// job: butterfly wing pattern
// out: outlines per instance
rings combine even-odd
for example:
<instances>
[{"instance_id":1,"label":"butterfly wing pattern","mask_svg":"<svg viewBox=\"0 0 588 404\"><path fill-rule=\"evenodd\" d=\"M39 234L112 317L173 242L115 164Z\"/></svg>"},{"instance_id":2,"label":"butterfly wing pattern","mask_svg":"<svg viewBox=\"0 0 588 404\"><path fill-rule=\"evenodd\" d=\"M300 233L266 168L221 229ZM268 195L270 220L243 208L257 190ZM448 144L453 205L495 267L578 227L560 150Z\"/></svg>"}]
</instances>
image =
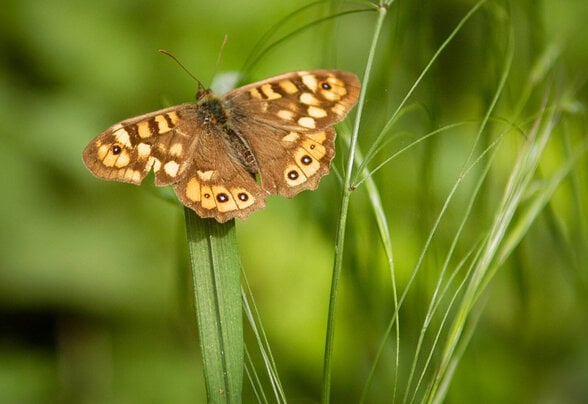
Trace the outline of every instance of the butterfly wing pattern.
<instances>
[{"instance_id":1,"label":"butterfly wing pattern","mask_svg":"<svg viewBox=\"0 0 588 404\"><path fill-rule=\"evenodd\" d=\"M218 98L209 91L203 91L196 103L182 104L126 120L114 125L95 138L84 150L84 162L91 172L99 178L139 184L153 167L156 185L172 185L181 202L202 217L211 217L222 223L236 217L246 219L251 212L263 208L268 194L282 195L289 198L306 189L316 189L321 177L328 173L335 153L335 131L332 126L343 119L358 100L360 83L356 76L351 73L333 70L312 70L288 73L238 88Z\"/></svg>"}]
</instances>

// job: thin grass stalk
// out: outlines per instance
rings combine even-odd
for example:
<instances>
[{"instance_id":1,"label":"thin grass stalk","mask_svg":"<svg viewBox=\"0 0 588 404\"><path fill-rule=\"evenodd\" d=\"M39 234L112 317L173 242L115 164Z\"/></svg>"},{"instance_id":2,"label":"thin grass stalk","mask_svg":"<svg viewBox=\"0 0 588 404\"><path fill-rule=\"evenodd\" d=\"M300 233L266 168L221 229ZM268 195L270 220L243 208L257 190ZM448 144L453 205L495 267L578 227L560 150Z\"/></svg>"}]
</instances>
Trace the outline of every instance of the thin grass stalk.
<instances>
[{"instance_id":1,"label":"thin grass stalk","mask_svg":"<svg viewBox=\"0 0 588 404\"><path fill-rule=\"evenodd\" d=\"M257 403L268 403L268 401L258 374L255 368L255 365L252 358L245 344L245 356L246 362L244 370L246 375L254 394Z\"/></svg>"},{"instance_id":2,"label":"thin grass stalk","mask_svg":"<svg viewBox=\"0 0 588 404\"><path fill-rule=\"evenodd\" d=\"M398 299L392 242L385 211L383 207L380 195L378 188L369 172L365 169L364 177L366 184L366 189L375 217L385 254L387 259L393 296L393 302L395 309L398 307ZM370 371L366 380L359 402L364 402L372 380L375 373L375 365ZM397 374L399 363L399 339L400 331L398 322L396 322L396 340L395 373ZM359 167L363 160L360 150L356 150L356 163ZM396 396L397 384L397 379L395 379L393 387L392 402Z\"/></svg>"},{"instance_id":3,"label":"thin grass stalk","mask_svg":"<svg viewBox=\"0 0 588 404\"><path fill-rule=\"evenodd\" d=\"M366 8L368 9L351 10L342 12L324 17L308 23L305 25L288 33L266 46L264 50L259 52L259 54L243 68L242 72L245 74L249 72L253 66L259 62L264 56L279 45L291 38L292 38L313 27L323 23L349 14L353 14L359 12L372 12L374 8ZM288 16L289 19L292 16ZM297 12L291 14L293 15Z\"/></svg>"},{"instance_id":4,"label":"thin grass stalk","mask_svg":"<svg viewBox=\"0 0 588 404\"><path fill-rule=\"evenodd\" d=\"M330 402L332 370L332 363L334 339L336 306L339 289L339 281L342 268L345 234L350 197L352 191L351 182L360 124L368 86L380 33L387 13L387 7L380 7L371 44L359 98L356 117L351 138L344 181L336 236L335 251L335 257L331 285L327 323L323 370L322 393L322 402L326 404Z\"/></svg>"}]
</instances>

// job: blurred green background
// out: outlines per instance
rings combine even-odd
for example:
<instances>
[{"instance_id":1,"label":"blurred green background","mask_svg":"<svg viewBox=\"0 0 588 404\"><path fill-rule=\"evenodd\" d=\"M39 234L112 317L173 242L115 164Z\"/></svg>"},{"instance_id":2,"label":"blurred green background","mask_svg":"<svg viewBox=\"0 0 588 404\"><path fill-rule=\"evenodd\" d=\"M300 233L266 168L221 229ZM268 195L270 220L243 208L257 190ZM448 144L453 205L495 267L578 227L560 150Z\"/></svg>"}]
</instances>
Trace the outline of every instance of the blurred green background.
<instances>
[{"instance_id":1,"label":"blurred green background","mask_svg":"<svg viewBox=\"0 0 588 404\"><path fill-rule=\"evenodd\" d=\"M0 28L0 149L2 196L0 204L0 403L64 402L87 403L202 402L205 398L181 205L163 197L148 180L141 187L98 181L85 169L80 156L85 145L100 132L121 119L194 99L196 83L157 49L170 49L205 85L220 71L240 71L258 41L276 22L310 2L242 1L54 1L4 0ZM448 402L581 402L588 397L588 356L586 238L586 156L578 163L576 193L564 187L498 275L484 301L486 308L449 391ZM588 2L581 0L491 1L465 27L437 61L410 101L419 108L418 116L405 120L371 167L411 141L444 124L482 119L499 81L509 29L513 26L516 55L498 114L506 120L543 55L555 55L553 76L538 84L527 106L529 120L550 86L572 91L575 110L563 120L574 146L586 141L585 81L588 70ZM330 175L316 192L305 192L294 199L270 198L267 208L236 224L243 264L261 312L285 390L293 402L317 402L320 396L324 335L340 189L337 175ZM352 200L336 345L333 402L357 400L393 309L388 269L368 200L361 187ZM400 286L406 282L434 221L470 148L474 129L436 138L399 156L373 177L381 193L395 249L396 273ZM475 2L466 0L393 2L385 25L368 94L359 147L365 150L443 41ZM353 13L307 29L278 44L248 71L247 82L298 69L337 68L363 74L376 12ZM464 210L470 188L464 188L449 213L424 269L402 309L404 350L400 367L406 371L441 262ZM509 138L493 168L495 175L469 234L476 240L476 230L488 224L522 139ZM337 11L369 8L366 3L334 3L310 8L286 21L275 39ZM394 378L390 347L376 373L372 403L389 398ZM566 161L558 142L542 161L544 173ZM340 174L346 145L340 141L334 169ZM224 35L229 36L218 70L217 59ZM245 402L253 401L251 390L245 387Z\"/></svg>"}]
</instances>

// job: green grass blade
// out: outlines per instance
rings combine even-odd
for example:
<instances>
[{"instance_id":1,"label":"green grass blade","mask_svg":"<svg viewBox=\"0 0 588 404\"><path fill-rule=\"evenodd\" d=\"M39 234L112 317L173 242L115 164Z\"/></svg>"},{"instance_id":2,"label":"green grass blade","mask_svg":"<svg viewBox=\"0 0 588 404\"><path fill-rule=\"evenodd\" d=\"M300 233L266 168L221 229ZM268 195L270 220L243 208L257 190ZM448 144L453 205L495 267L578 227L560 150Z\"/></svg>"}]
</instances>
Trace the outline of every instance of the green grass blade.
<instances>
[{"instance_id":1,"label":"green grass blade","mask_svg":"<svg viewBox=\"0 0 588 404\"><path fill-rule=\"evenodd\" d=\"M201 219L192 210L185 208L186 227L194 285L195 301L208 401L214 403L236 403L241 401L243 378L243 332L241 304L240 271L240 261L237 248L234 220L221 225L213 219Z\"/></svg>"},{"instance_id":2,"label":"green grass blade","mask_svg":"<svg viewBox=\"0 0 588 404\"><path fill-rule=\"evenodd\" d=\"M347 218L347 214L352 190L351 180L355 163L355 156L359 133L359 129L367 91L369 79L372 72L373 64L381 31L387 12L387 7L378 7L378 14L367 60L357 107L357 113L351 137L346 166L336 237L336 252L333 267L326 331L325 349L323 365L322 397L321 402L326 403L330 402L332 370L335 330L335 319L337 300L339 289L339 282L341 275Z\"/></svg>"}]
</instances>

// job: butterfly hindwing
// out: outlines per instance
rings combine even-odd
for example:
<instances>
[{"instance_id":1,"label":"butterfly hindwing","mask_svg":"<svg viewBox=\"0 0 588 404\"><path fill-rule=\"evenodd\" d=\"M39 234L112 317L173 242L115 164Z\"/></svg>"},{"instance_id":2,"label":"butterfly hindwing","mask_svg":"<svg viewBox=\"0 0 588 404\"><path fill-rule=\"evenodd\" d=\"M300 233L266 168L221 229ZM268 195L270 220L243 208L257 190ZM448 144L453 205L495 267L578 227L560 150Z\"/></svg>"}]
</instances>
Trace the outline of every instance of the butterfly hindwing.
<instances>
[{"instance_id":1,"label":"butterfly hindwing","mask_svg":"<svg viewBox=\"0 0 588 404\"><path fill-rule=\"evenodd\" d=\"M174 190L183 204L193 210L202 218L213 217L220 222L224 222L235 217L246 219L250 213L265 206L267 192L260 187L254 175L248 171L232 153L220 134L212 132L202 132L200 140L192 155L187 163L187 167L180 181L174 185Z\"/></svg>"},{"instance_id":2,"label":"butterfly hindwing","mask_svg":"<svg viewBox=\"0 0 588 404\"><path fill-rule=\"evenodd\" d=\"M322 130L313 132L295 132L282 129L257 126L253 136L245 136L255 154L260 179L262 187L270 193L290 198L304 190L313 190L317 188L321 177L328 173L330 169L330 164L335 154L335 132L333 128L326 128Z\"/></svg>"}]
</instances>

